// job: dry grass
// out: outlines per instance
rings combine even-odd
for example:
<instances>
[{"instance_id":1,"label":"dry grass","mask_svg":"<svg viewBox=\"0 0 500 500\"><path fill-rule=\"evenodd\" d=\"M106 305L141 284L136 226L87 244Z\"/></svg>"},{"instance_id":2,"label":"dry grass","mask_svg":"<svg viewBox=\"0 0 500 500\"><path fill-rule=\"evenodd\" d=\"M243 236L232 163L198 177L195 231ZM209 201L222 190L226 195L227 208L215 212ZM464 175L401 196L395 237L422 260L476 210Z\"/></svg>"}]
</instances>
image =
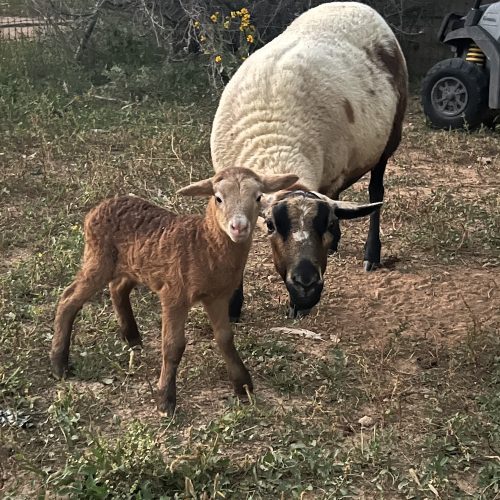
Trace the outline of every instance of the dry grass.
<instances>
[{"instance_id":1,"label":"dry grass","mask_svg":"<svg viewBox=\"0 0 500 500\"><path fill-rule=\"evenodd\" d=\"M146 344L130 366L130 354L118 338L108 294L97 297L79 316L71 357L76 374L64 383L50 378L48 355L55 301L77 268L82 247L81 222L87 209L106 195L133 192L179 211L198 210L188 201L173 197L176 188L210 173L208 137L216 99L201 89L189 100L180 97L129 103L96 100L90 92L61 94L32 88L30 96L4 97L0 109L9 122L1 126L3 149L0 153L0 493L17 498L61 494L76 498L309 498L496 498L500 493L500 465L499 230L500 161L497 132L435 132L426 128L416 100L411 105L402 146L387 170L386 206L382 217L384 267L369 275L362 272L361 257L367 222L345 224L340 254L331 258L323 300L307 319L296 322L286 319L286 293L274 270L265 237L257 233L246 275L246 300L243 322L236 326L238 346L256 382L255 400L246 405L234 400L205 315L194 309L188 324L189 344L180 370L178 412L173 422L157 417L152 392L159 373L159 309L155 298L142 289L134 294L134 307ZM297 326L321 334L321 341L272 332L275 326ZM343 198L366 199L366 182L361 181Z\"/></svg>"}]
</instances>

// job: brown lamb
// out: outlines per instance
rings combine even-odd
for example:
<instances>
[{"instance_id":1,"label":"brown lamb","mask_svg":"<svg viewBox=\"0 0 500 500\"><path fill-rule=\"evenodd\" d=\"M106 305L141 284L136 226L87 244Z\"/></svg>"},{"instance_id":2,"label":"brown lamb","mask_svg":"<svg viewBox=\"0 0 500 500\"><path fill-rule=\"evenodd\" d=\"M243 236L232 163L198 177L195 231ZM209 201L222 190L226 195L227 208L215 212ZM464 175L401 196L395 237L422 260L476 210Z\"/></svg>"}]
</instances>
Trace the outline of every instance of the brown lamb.
<instances>
[{"instance_id":1,"label":"brown lamb","mask_svg":"<svg viewBox=\"0 0 500 500\"><path fill-rule=\"evenodd\" d=\"M73 283L63 292L56 310L51 356L53 374L60 379L67 374L72 326L77 313L90 298L108 284L114 309L118 319L122 336L129 346L143 345L128 296L137 284L146 285L159 296L162 309L162 366L158 386L158 409L163 414L173 414L176 403L176 373L186 345L184 328L189 310L197 301L202 303L213 327L215 339L224 359L236 394L244 395L247 389L253 391L252 380L234 345L228 310L230 298L241 280L251 244L251 236L258 216L261 194L286 188L297 180L297 176L291 174L262 176L244 168L229 168L219 172L212 178L197 182L178 191L179 194L194 196L211 196L204 216L194 215L177 215L137 197L125 196L106 200L90 211L85 220L85 245L82 266Z\"/></svg>"}]
</instances>

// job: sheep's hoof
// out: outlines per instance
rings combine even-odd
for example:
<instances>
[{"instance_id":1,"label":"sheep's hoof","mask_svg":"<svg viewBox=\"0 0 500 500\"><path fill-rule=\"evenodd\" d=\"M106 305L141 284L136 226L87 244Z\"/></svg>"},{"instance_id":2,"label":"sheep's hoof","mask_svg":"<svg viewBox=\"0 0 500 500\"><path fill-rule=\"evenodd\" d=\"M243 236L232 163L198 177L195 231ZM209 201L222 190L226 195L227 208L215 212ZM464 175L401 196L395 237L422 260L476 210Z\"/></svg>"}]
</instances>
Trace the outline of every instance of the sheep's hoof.
<instances>
[{"instance_id":1,"label":"sheep's hoof","mask_svg":"<svg viewBox=\"0 0 500 500\"><path fill-rule=\"evenodd\" d=\"M379 263L373 262L366 260L363 263L364 270L367 272L370 272L376 269L379 265Z\"/></svg>"},{"instance_id":2,"label":"sheep's hoof","mask_svg":"<svg viewBox=\"0 0 500 500\"><path fill-rule=\"evenodd\" d=\"M229 318L231 323L239 323L241 319L240 316L230 316L230 318Z\"/></svg>"},{"instance_id":3,"label":"sheep's hoof","mask_svg":"<svg viewBox=\"0 0 500 500\"><path fill-rule=\"evenodd\" d=\"M332 255L338 252L338 247L337 245L333 246L332 244L328 250L328 254L331 255Z\"/></svg>"}]
</instances>

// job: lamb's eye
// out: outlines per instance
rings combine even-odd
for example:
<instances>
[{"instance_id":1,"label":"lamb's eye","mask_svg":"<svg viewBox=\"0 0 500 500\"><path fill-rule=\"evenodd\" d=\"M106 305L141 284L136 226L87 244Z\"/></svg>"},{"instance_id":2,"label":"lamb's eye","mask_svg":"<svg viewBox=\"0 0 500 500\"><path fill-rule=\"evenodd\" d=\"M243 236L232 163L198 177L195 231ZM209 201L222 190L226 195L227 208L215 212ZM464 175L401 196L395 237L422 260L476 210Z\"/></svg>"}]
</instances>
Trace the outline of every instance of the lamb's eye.
<instances>
[{"instance_id":1,"label":"lamb's eye","mask_svg":"<svg viewBox=\"0 0 500 500\"><path fill-rule=\"evenodd\" d=\"M260 202L262 198L262 194L259 194L256 199L257 202Z\"/></svg>"},{"instance_id":2,"label":"lamb's eye","mask_svg":"<svg viewBox=\"0 0 500 500\"><path fill-rule=\"evenodd\" d=\"M216 199L217 204L221 204L223 200L222 199L220 196L215 196L215 201Z\"/></svg>"},{"instance_id":3,"label":"lamb's eye","mask_svg":"<svg viewBox=\"0 0 500 500\"><path fill-rule=\"evenodd\" d=\"M270 234L274 232L275 231L275 227L273 221L269 219L267 220L266 221L267 228L268 230L268 234Z\"/></svg>"}]
</instances>

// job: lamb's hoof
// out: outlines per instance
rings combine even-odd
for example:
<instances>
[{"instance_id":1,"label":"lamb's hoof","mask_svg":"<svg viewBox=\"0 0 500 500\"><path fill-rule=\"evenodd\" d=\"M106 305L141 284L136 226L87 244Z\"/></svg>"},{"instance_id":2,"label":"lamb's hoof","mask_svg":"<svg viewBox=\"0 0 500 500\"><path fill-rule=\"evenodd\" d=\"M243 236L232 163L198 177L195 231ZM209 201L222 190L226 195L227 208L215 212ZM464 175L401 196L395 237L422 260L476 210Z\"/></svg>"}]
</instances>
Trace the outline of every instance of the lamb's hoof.
<instances>
[{"instance_id":1,"label":"lamb's hoof","mask_svg":"<svg viewBox=\"0 0 500 500\"><path fill-rule=\"evenodd\" d=\"M125 331L120 331L120 335L122 339L122 340L126 342L129 348L139 347L143 347L142 339L140 335L136 332L132 332L132 333Z\"/></svg>"},{"instance_id":2,"label":"lamb's hoof","mask_svg":"<svg viewBox=\"0 0 500 500\"><path fill-rule=\"evenodd\" d=\"M135 351L142 351L143 347L142 339L138 339L130 340L125 339L127 344L129 348Z\"/></svg>"},{"instance_id":3,"label":"lamb's hoof","mask_svg":"<svg viewBox=\"0 0 500 500\"><path fill-rule=\"evenodd\" d=\"M67 378L68 374L68 369L66 368L54 368L53 366L52 371L52 376L57 380L63 380Z\"/></svg>"},{"instance_id":4,"label":"lamb's hoof","mask_svg":"<svg viewBox=\"0 0 500 500\"><path fill-rule=\"evenodd\" d=\"M289 308L288 317L292 319L300 319L306 316L310 313L311 309L297 309L296 306L292 305Z\"/></svg>"},{"instance_id":5,"label":"lamb's hoof","mask_svg":"<svg viewBox=\"0 0 500 500\"><path fill-rule=\"evenodd\" d=\"M158 403L157 408L160 415L160 416L165 417L171 418L174 416L176 407L176 400L172 401L168 400L169 401L160 402Z\"/></svg>"},{"instance_id":6,"label":"lamb's hoof","mask_svg":"<svg viewBox=\"0 0 500 500\"><path fill-rule=\"evenodd\" d=\"M381 264L374 262L370 262L372 261L365 260L363 263L364 270L367 272L370 272L375 270Z\"/></svg>"},{"instance_id":7,"label":"lamb's hoof","mask_svg":"<svg viewBox=\"0 0 500 500\"><path fill-rule=\"evenodd\" d=\"M230 318L229 318L231 323L239 323L241 319L240 316L230 316Z\"/></svg>"},{"instance_id":8,"label":"lamb's hoof","mask_svg":"<svg viewBox=\"0 0 500 500\"><path fill-rule=\"evenodd\" d=\"M253 393L253 384L250 378L249 380L244 383L238 382L240 383L234 383L233 386L234 390L234 394L239 397L245 399L250 395Z\"/></svg>"},{"instance_id":9,"label":"lamb's hoof","mask_svg":"<svg viewBox=\"0 0 500 500\"><path fill-rule=\"evenodd\" d=\"M68 363L59 359L58 360L59 356L51 356L51 369L53 377L57 379L57 380L61 380L67 378L70 372L70 369Z\"/></svg>"}]
</instances>

